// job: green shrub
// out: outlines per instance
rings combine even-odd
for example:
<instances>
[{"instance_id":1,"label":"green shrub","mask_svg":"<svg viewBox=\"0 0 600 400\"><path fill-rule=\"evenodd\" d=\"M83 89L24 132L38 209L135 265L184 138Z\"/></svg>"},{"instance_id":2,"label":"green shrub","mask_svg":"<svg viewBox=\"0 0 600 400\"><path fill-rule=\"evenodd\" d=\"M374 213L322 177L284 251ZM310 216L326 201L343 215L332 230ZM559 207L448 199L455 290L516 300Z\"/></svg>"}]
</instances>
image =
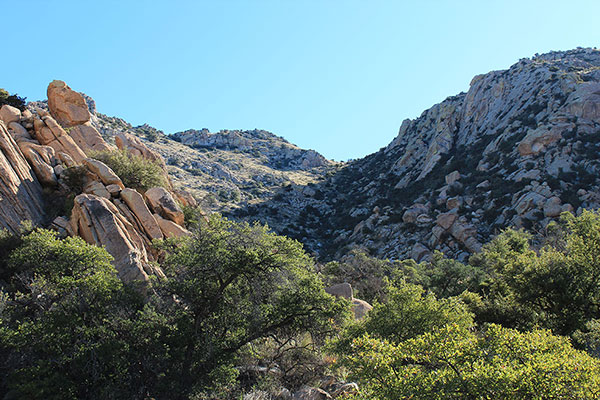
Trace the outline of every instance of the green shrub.
<instances>
[{"instance_id":1,"label":"green shrub","mask_svg":"<svg viewBox=\"0 0 600 400\"><path fill-rule=\"evenodd\" d=\"M92 158L96 159L104 163L112 169L119 177L125 186L144 191L152 187L161 186L165 187L166 183L161 166L157 163L139 156L134 155L124 150L118 150L116 151L106 151L93 154Z\"/></svg>"},{"instance_id":2,"label":"green shrub","mask_svg":"<svg viewBox=\"0 0 600 400\"><path fill-rule=\"evenodd\" d=\"M4 89L0 89L0 107L6 104L17 108L24 112L25 109L25 97L21 97L15 94L11 95Z\"/></svg>"}]
</instances>

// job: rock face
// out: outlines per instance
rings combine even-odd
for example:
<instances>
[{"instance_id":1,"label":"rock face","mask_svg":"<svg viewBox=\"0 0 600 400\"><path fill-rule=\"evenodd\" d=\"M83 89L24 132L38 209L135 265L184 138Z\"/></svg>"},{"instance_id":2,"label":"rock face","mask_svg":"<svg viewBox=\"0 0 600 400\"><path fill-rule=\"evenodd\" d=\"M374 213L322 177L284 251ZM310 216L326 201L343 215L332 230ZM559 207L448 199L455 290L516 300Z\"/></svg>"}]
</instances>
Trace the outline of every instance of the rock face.
<instances>
[{"instance_id":1,"label":"rock face","mask_svg":"<svg viewBox=\"0 0 600 400\"><path fill-rule=\"evenodd\" d=\"M119 277L125 282L136 281L148 282L148 275L146 271L148 259L143 242L131 223L127 220L111 202L104 198L93 195L81 194L75 198L74 205L70 219L71 230L77 235L82 237L88 243L103 246L114 258L114 264L117 269Z\"/></svg>"},{"instance_id":2,"label":"rock face","mask_svg":"<svg viewBox=\"0 0 600 400\"><path fill-rule=\"evenodd\" d=\"M158 254L151 244L153 239L191 235L184 227L183 213L176 204L172 193L162 188L155 190L155 212L163 214L166 219L152 213L142 194L124 186L120 178L104 163L88 157L86 153L112 149L91 124L88 101L79 93L73 91L62 81L53 81L48 88L48 113L44 102L30 103L24 112L5 105L0 111L0 227L16 233L24 220L56 230L62 235L79 235L89 243L104 247L114 258L113 262L121 279L127 282L140 281L148 284L150 275L164 277L163 272L152 264ZM54 213L61 209L66 198L76 195L71 215L43 215L47 207ZM181 188L176 195L189 203L194 199ZM160 156L146 149L145 157L155 157L164 165ZM144 150L144 145L140 143L135 147ZM9 131L4 121L9 124Z\"/></svg>"},{"instance_id":3,"label":"rock face","mask_svg":"<svg viewBox=\"0 0 600 400\"><path fill-rule=\"evenodd\" d=\"M132 189L126 188L121 191L120 195L129 208L138 219L140 224L149 237L153 239L162 239L163 235L159 225L147 207L141 194Z\"/></svg>"},{"instance_id":4,"label":"rock face","mask_svg":"<svg viewBox=\"0 0 600 400\"><path fill-rule=\"evenodd\" d=\"M42 188L34 172L28 163L14 139L10 135L4 123L0 121L0 227L11 232L17 232L21 223L27 219L34 224L40 224L44 218L44 205L42 195Z\"/></svg>"},{"instance_id":5,"label":"rock face","mask_svg":"<svg viewBox=\"0 0 600 400\"><path fill-rule=\"evenodd\" d=\"M258 219L276 230L303 242L307 248L325 260L339 258L354 248L370 249L372 255L392 259L415 258L424 259L435 250L463 260L499 231L508 226L543 229L566 208L580 213L583 208L600 207L600 81L600 51L593 49L578 49L564 52L554 52L521 60L506 70L490 72L473 78L468 91L451 97L425 111L416 119L403 121L396 138L380 151L349 163L305 192L304 188L283 189L271 200L255 208L233 212L229 216L253 220ZM377 206L378 213L371 212Z\"/></svg>"}]
</instances>

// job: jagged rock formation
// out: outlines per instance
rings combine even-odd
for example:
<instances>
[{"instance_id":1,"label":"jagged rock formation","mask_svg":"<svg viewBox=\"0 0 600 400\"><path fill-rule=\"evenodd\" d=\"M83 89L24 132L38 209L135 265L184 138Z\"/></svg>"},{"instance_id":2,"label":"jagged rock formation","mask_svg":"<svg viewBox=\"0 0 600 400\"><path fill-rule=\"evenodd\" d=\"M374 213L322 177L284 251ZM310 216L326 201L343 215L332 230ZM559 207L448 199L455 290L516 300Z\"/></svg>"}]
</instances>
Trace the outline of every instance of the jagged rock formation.
<instances>
[{"instance_id":1,"label":"jagged rock formation","mask_svg":"<svg viewBox=\"0 0 600 400\"><path fill-rule=\"evenodd\" d=\"M397 136L388 146L373 154L350 163L329 178L311 187L293 187L282 190L272 200L259 206L239 211L237 217L263 220L278 231L299 239L325 258L340 256L353 247L362 247L381 257L427 259L435 249L463 260L497 232L507 226L543 229L563 211L579 212L583 208L597 208L600 204L600 183L597 179L600 163L600 51L593 49L578 49L565 52L555 52L521 60L507 70L492 72L474 77L468 92L450 97L426 111L417 119L403 121Z\"/></svg>"},{"instance_id":2,"label":"jagged rock formation","mask_svg":"<svg viewBox=\"0 0 600 400\"><path fill-rule=\"evenodd\" d=\"M31 220L35 225L48 226L64 234L78 235L89 243L104 246L114 259L114 264L121 280L147 282L150 275L163 276L162 271L151 263L158 255L151 245L152 240L191 234L184 227L183 213L174 199L182 199L182 204L188 204L194 199L181 190L171 192L164 188L152 188L147 196L123 185L121 179L105 164L88 156L96 151L115 150L92 125L88 104L93 101L74 91L61 81L53 81L48 88L48 107L42 102L33 103L23 112L7 105L0 109L0 184L1 207L0 226L15 232L23 220ZM172 189L162 158L135 138L122 134L117 144L120 148L163 165L168 189ZM63 205L59 209L68 212L62 216L45 212L47 208L52 208L53 201L64 202L74 195L72 211L65 210ZM74 178L79 188L72 188ZM151 193L160 193L157 198Z\"/></svg>"}]
</instances>

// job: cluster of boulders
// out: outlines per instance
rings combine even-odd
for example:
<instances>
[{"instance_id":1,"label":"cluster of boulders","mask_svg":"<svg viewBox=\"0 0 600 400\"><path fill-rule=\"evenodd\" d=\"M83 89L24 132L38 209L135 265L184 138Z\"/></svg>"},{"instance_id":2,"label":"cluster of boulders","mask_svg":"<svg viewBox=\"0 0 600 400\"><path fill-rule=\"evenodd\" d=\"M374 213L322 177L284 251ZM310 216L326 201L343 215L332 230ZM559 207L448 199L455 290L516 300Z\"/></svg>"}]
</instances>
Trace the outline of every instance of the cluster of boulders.
<instances>
[{"instance_id":1,"label":"cluster of boulders","mask_svg":"<svg viewBox=\"0 0 600 400\"><path fill-rule=\"evenodd\" d=\"M148 281L150 275L162 275L161 271L152 265L158 254L151 246L152 240L190 235L184 226L184 215L180 205L195 205L195 200L183 191L173 189L168 178L165 163L159 155L149 149L136 137L121 132L115 139L117 148L158 163L162 168L167 187L153 187L142 193L126 187L111 168L90 156L97 152L116 150L114 146L106 142L92 125L88 104L82 94L74 91L62 81L52 81L48 87L48 110L36 107L22 111L5 104L0 110L0 193L2 204L1 226L16 233L22 220L30 220L36 225L47 225L63 234L82 237L88 243L104 246L112 256L120 278L125 281ZM45 198L67 193L73 189L68 182L70 174L79 174L83 193L75 193L74 204L70 215L61 215L47 222Z\"/></svg>"}]
</instances>

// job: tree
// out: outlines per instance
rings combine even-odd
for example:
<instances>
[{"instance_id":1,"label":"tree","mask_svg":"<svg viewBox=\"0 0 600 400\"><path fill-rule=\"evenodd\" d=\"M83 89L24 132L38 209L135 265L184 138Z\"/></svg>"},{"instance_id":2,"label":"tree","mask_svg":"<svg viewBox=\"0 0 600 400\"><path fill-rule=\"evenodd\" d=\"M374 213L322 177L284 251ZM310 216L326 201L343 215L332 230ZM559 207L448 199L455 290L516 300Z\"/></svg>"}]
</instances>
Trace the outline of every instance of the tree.
<instances>
[{"instance_id":1,"label":"tree","mask_svg":"<svg viewBox=\"0 0 600 400\"><path fill-rule=\"evenodd\" d=\"M353 353L346 356L342 362L350 369L352 377L360 381L362 390L361 398L370 399L544 399L550 398L591 399L597 398L600 393L600 362L584 352L575 350L566 338L554 336L546 329L523 333L493 324L478 332L460 325L450 324L443 327L397 344L365 335L353 341Z\"/></svg>"},{"instance_id":2,"label":"tree","mask_svg":"<svg viewBox=\"0 0 600 400\"><path fill-rule=\"evenodd\" d=\"M141 304L139 297L124 288L110 262L112 258L104 249L89 245L79 238L58 239L53 231L37 230L22 238L22 245L13 251L8 260L8 268L12 273L1 293L0 308L0 390L7 399L16 398L73 399L111 397L132 397L127 395L132 389L128 375L129 361L128 343L119 336L120 327L135 311L134 304Z\"/></svg>"},{"instance_id":3,"label":"tree","mask_svg":"<svg viewBox=\"0 0 600 400\"><path fill-rule=\"evenodd\" d=\"M352 344L353 340L366 334L376 338L383 339L396 343L413 338L437 328L450 324L468 327L473 325L473 316L459 298L437 299L433 293L427 293L421 286L401 282L396 285L388 285L386 291L386 303L376 303L364 320L355 322L347 327L333 344L334 352L341 354L349 354L353 352Z\"/></svg>"},{"instance_id":4,"label":"tree","mask_svg":"<svg viewBox=\"0 0 600 400\"><path fill-rule=\"evenodd\" d=\"M600 311L600 213L585 210L580 216L576 217L569 213L563 214L560 226L556 226L554 236L547 241L547 245L538 252L534 251L529 244L530 236L522 231L507 230L484 247L482 252L471 259L475 265L488 270L490 278L482 288L483 308L476 311L481 321L499 322L504 325L521 329L530 329L536 326L549 328L561 335L571 335L576 331L584 329L588 321L598 318Z\"/></svg>"},{"instance_id":5,"label":"tree","mask_svg":"<svg viewBox=\"0 0 600 400\"><path fill-rule=\"evenodd\" d=\"M176 242L167 240L163 248L168 250L163 266L167 279L156 287L160 296L156 308L169 317L169 322L174 328L165 340L170 344L170 368L163 381L171 384L170 393L173 398L186 398L190 393L208 390L222 378L231 379L233 362L247 344L269 337L287 337L306 332L314 342L322 341L333 330L333 324L340 324L348 315L348 304L325 293L322 284L314 270L313 262L304 252L299 242L271 233L266 226L232 222L218 216L212 216L206 225L193 236Z\"/></svg>"}]
</instances>

